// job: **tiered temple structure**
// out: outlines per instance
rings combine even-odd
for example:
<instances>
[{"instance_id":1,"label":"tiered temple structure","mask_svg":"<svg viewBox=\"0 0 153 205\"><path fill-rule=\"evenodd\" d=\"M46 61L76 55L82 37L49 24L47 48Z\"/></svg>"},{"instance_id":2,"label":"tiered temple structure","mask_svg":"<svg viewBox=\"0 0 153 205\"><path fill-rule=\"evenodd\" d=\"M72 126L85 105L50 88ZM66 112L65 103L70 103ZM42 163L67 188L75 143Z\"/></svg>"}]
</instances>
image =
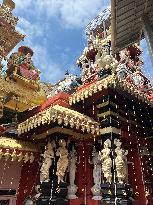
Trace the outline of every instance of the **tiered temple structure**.
<instances>
[{"instance_id":1,"label":"tiered temple structure","mask_svg":"<svg viewBox=\"0 0 153 205\"><path fill-rule=\"evenodd\" d=\"M0 203L7 205L35 204L38 205L104 205L108 204L137 205L153 204L153 150L152 146L153 122L152 118L153 112L153 88L149 80L144 75L142 70L143 62L141 58L142 51L138 44L133 44L113 55L111 47L111 15L109 9L97 16L96 21L92 21L86 28L87 40L87 45L77 63L81 70L81 78L79 79L70 74L66 73L65 78L47 91L47 97L41 89L46 87L39 82L39 72L32 63L33 50L25 46L20 47L17 52L12 54L8 60L6 75L1 77L4 86L1 87L2 97L2 103L4 112L1 119L1 124L0 153L1 162L0 181ZM10 122L10 116L15 117L15 125L12 132L12 122ZM5 89L9 86L10 90ZM22 91L24 88L24 96Z\"/></svg>"}]
</instances>

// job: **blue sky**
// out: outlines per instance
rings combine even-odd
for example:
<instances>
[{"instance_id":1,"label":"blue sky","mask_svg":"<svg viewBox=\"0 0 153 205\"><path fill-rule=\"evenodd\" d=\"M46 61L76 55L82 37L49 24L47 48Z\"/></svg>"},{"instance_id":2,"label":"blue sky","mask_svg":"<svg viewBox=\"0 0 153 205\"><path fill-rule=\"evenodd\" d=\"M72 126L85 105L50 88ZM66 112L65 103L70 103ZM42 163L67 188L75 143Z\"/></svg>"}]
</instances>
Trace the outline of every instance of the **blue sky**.
<instances>
[{"instance_id":1,"label":"blue sky","mask_svg":"<svg viewBox=\"0 0 153 205\"><path fill-rule=\"evenodd\" d=\"M70 70L68 71L75 74L79 74L79 68L76 67L75 63L77 58L80 56L83 49L86 44L86 41L84 33L85 26L102 10L106 8L109 4L109 0L13 0L16 4L16 8L13 13L20 18L17 28L17 30L26 35L24 42L21 42L17 47L21 45L26 45L30 47L34 50L34 62L36 66L41 72L41 80L50 82L54 83L61 79L64 75L65 70ZM144 65L145 69L144 70L147 75L153 76L153 70L148 54L145 41L143 41L142 45L145 50L144 54L144 60L148 63ZM1 4L2 0L0 0Z\"/></svg>"}]
</instances>

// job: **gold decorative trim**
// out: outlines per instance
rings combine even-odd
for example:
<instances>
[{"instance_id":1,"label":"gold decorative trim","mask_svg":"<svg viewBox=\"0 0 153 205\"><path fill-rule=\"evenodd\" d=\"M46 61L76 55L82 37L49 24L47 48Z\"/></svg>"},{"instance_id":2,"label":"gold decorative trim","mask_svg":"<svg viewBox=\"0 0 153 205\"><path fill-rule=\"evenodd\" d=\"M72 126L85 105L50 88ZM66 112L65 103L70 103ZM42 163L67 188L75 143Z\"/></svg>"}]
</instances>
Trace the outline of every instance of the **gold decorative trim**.
<instances>
[{"instance_id":1,"label":"gold decorative trim","mask_svg":"<svg viewBox=\"0 0 153 205\"><path fill-rule=\"evenodd\" d=\"M88 86L84 88L83 88L79 91L78 91L71 96L70 96L69 100L69 104L71 105L76 103L89 97L93 95L93 94L103 90L104 89L108 88L111 85L115 85L115 75L113 74L99 81L95 82Z\"/></svg>"},{"instance_id":2,"label":"gold decorative trim","mask_svg":"<svg viewBox=\"0 0 153 205\"><path fill-rule=\"evenodd\" d=\"M73 130L66 128L58 127L54 127L56 128L52 128L40 134L36 135L32 135L32 139L37 140L41 139L45 139L48 136L54 133L63 133L70 136L76 140L76 139L80 140L78 139L86 139L93 138L97 137L97 135L93 135L89 133L90 134L83 134L75 132Z\"/></svg>"},{"instance_id":3,"label":"gold decorative trim","mask_svg":"<svg viewBox=\"0 0 153 205\"><path fill-rule=\"evenodd\" d=\"M12 93L13 95L11 99L8 103L7 103L4 105L10 108L16 107L15 106L17 101L18 104L19 102L19 107L18 105L19 110L17 111L23 111L27 109L28 107L30 108L34 106L37 106L44 102L46 98L45 93L44 94L43 90L37 91L39 90L34 90L22 85L23 84L17 84L17 83L10 80L6 80L2 75L0 78L0 95L3 96L8 96L6 95ZM17 98L13 97L13 96L17 96Z\"/></svg>"},{"instance_id":4,"label":"gold decorative trim","mask_svg":"<svg viewBox=\"0 0 153 205\"><path fill-rule=\"evenodd\" d=\"M100 104L99 104L95 107L100 108L101 108L106 106L110 104L111 105L115 107L118 105L110 101L105 101L107 102L104 102Z\"/></svg>"},{"instance_id":5,"label":"gold decorative trim","mask_svg":"<svg viewBox=\"0 0 153 205\"><path fill-rule=\"evenodd\" d=\"M18 125L18 133L21 134L29 131L40 126L45 124L49 124L52 122L56 122L60 125L64 123L64 126L69 126L73 129L80 130L83 132L87 131L87 133L90 133L99 135L99 123L98 123L91 118L85 115L73 110L57 105L53 105L55 106L51 107L48 109L38 113L30 118L23 122Z\"/></svg>"},{"instance_id":6,"label":"gold decorative trim","mask_svg":"<svg viewBox=\"0 0 153 205\"><path fill-rule=\"evenodd\" d=\"M29 161L31 162L29 163L33 163L33 162L38 156L39 151L40 153L39 147L35 144L19 140L9 138L5 137L0 137L0 160L3 156L4 157L6 161L10 159L12 161L16 161L21 162L21 161L25 163Z\"/></svg>"},{"instance_id":7,"label":"gold decorative trim","mask_svg":"<svg viewBox=\"0 0 153 205\"><path fill-rule=\"evenodd\" d=\"M39 148L36 144L24 141L14 139L5 137L0 137L0 148L3 148L16 149L24 151L37 152L39 152Z\"/></svg>"},{"instance_id":8,"label":"gold decorative trim","mask_svg":"<svg viewBox=\"0 0 153 205\"><path fill-rule=\"evenodd\" d=\"M129 120L125 118L119 115L119 114L112 111L108 111L100 114L98 114L98 117L102 117L105 118L107 116L112 115L116 117L120 120L124 122L127 122L127 121L128 120L128 124L129 123L134 124L132 125L137 125L137 122L134 121L129 119ZM122 113L126 114L124 111ZM140 124L139 127L141 127Z\"/></svg>"},{"instance_id":9,"label":"gold decorative trim","mask_svg":"<svg viewBox=\"0 0 153 205\"><path fill-rule=\"evenodd\" d=\"M105 127L107 128L100 129L100 134L113 133L117 134L121 134L121 129L118 129L114 127L109 126L111 127Z\"/></svg>"},{"instance_id":10,"label":"gold decorative trim","mask_svg":"<svg viewBox=\"0 0 153 205\"><path fill-rule=\"evenodd\" d=\"M4 157L6 161L11 160L11 161L15 161L27 163L29 161L31 163L33 163L36 157L33 152L30 153L26 152L26 153L22 151L21 151L17 153L15 149L14 148L13 152L9 152L11 151L7 149L5 150L0 149L0 159L1 161L2 157Z\"/></svg>"},{"instance_id":11,"label":"gold decorative trim","mask_svg":"<svg viewBox=\"0 0 153 205\"><path fill-rule=\"evenodd\" d=\"M98 108L101 108L106 106L110 104L110 103L111 102L108 101L104 102L95 106Z\"/></svg>"},{"instance_id":12,"label":"gold decorative trim","mask_svg":"<svg viewBox=\"0 0 153 205\"><path fill-rule=\"evenodd\" d=\"M116 116L117 114L115 112L111 111L108 111L98 114L98 117L103 117L104 118L109 115L112 115Z\"/></svg>"},{"instance_id":13,"label":"gold decorative trim","mask_svg":"<svg viewBox=\"0 0 153 205\"><path fill-rule=\"evenodd\" d=\"M150 105L153 106L153 102L151 102L145 94L137 89L136 86L135 86L131 84L129 85L125 82L124 81L120 82L118 80L114 73L111 75L99 81L95 82L90 85L83 88L72 95L71 95L69 99L69 103L70 105L75 104L78 102L82 101L87 98L94 95L96 93L103 90L108 88L109 87L118 87L119 89L123 88L123 89L143 102L145 102Z\"/></svg>"}]
</instances>

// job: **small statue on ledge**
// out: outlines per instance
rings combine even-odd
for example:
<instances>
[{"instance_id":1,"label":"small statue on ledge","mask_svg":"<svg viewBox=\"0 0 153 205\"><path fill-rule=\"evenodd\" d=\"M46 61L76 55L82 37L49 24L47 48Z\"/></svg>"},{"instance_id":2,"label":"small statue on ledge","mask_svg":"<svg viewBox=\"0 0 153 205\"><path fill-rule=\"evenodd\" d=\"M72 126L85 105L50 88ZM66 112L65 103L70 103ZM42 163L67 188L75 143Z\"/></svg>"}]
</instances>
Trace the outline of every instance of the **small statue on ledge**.
<instances>
[{"instance_id":1,"label":"small statue on ledge","mask_svg":"<svg viewBox=\"0 0 153 205\"><path fill-rule=\"evenodd\" d=\"M111 183L112 181L112 174L111 170L112 166L112 161L110 156L110 152L111 142L108 138L104 143L104 147L101 152L102 169L102 171L104 175L105 179L106 177L106 182Z\"/></svg>"},{"instance_id":2,"label":"small statue on ledge","mask_svg":"<svg viewBox=\"0 0 153 205\"><path fill-rule=\"evenodd\" d=\"M115 139L114 142L114 143L116 146L115 152L116 154L115 162L117 175L118 181L119 183L123 183L126 180L127 176L127 159L126 155L128 154L128 151L125 151L125 150L121 148L122 143L121 142L119 139Z\"/></svg>"},{"instance_id":3,"label":"small statue on ledge","mask_svg":"<svg viewBox=\"0 0 153 205\"><path fill-rule=\"evenodd\" d=\"M13 53L8 60L7 67L9 68L6 71L8 77L13 77L14 73L16 76L16 74L25 78L29 80L38 81L39 79L39 73L40 73L36 67L34 65L32 60L33 52L31 49L25 46L21 46L18 50L18 52Z\"/></svg>"},{"instance_id":4,"label":"small statue on ledge","mask_svg":"<svg viewBox=\"0 0 153 205\"><path fill-rule=\"evenodd\" d=\"M65 139L64 141L63 139L59 141L59 147L56 152L56 156L60 156L59 157L57 164L57 170L56 174L58 178L58 185L60 182L64 182L64 178L66 170L68 166L68 151L66 147L66 144Z\"/></svg>"},{"instance_id":5,"label":"small statue on ledge","mask_svg":"<svg viewBox=\"0 0 153 205\"><path fill-rule=\"evenodd\" d=\"M92 161L89 160L89 163L94 165L93 172L94 185L91 189L91 190L93 194L93 195L92 199L96 200L100 200L102 199L101 194L101 165L100 156L99 152L96 152L96 149L94 145L92 153Z\"/></svg>"},{"instance_id":6,"label":"small statue on ledge","mask_svg":"<svg viewBox=\"0 0 153 205\"><path fill-rule=\"evenodd\" d=\"M79 188L75 185L74 180L75 182L76 170L76 164L78 163L77 160L77 153L74 147L73 146L71 152L70 150L69 159L69 175L70 185L68 187L68 199L74 199L79 198L76 195L77 189Z\"/></svg>"},{"instance_id":7,"label":"small statue on ledge","mask_svg":"<svg viewBox=\"0 0 153 205\"><path fill-rule=\"evenodd\" d=\"M43 163L40 170L40 180L41 184L43 182L49 182L49 170L52 164L52 158L54 158L54 154L55 142L53 141L51 142L49 141L46 147L46 149L43 155L44 161L43 159Z\"/></svg>"}]
</instances>

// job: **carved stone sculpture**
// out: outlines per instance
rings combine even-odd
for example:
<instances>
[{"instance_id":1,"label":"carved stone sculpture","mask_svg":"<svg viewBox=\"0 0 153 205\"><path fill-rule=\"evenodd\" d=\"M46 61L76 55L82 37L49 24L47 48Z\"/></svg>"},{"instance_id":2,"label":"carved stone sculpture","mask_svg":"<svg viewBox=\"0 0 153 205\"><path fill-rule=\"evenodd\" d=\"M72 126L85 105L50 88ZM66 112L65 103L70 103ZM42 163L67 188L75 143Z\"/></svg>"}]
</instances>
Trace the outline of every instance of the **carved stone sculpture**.
<instances>
[{"instance_id":1,"label":"carved stone sculpture","mask_svg":"<svg viewBox=\"0 0 153 205\"><path fill-rule=\"evenodd\" d=\"M127 160L126 156L128 153L128 151L125 151L125 150L121 148L122 143L121 142L119 139L115 139L114 142L114 143L116 146L115 152L116 154L115 163L116 167L117 177L119 183L123 183L126 179L127 175Z\"/></svg>"},{"instance_id":2,"label":"carved stone sculpture","mask_svg":"<svg viewBox=\"0 0 153 205\"><path fill-rule=\"evenodd\" d=\"M77 154L75 149L74 148L73 146L72 150L69 155L69 173L70 185L74 185L75 177L76 169L77 157L76 153Z\"/></svg>"},{"instance_id":3,"label":"carved stone sculpture","mask_svg":"<svg viewBox=\"0 0 153 205\"><path fill-rule=\"evenodd\" d=\"M59 157L57 164L57 170L56 174L58 178L58 185L61 182L65 181L64 180L65 173L68 166L68 151L66 147L66 143L65 140L60 140L59 142L59 146L61 146L57 149L56 154L56 156L60 156Z\"/></svg>"},{"instance_id":4,"label":"carved stone sculpture","mask_svg":"<svg viewBox=\"0 0 153 205\"><path fill-rule=\"evenodd\" d=\"M98 46L97 49L98 51L95 58L95 64L97 64L99 68L99 70L103 70L102 69L106 70L110 69L114 72L116 69L117 65L117 61L113 57L112 55L108 53L106 49L101 47L102 46Z\"/></svg>"},{"instance_id":5,"label":"carved stone sculpture","mask_svg":"<svg viewBox=\"0 0 153 205\"><path fill-rule=\"evenodd\" d=\"M112 166L112 161L110 156L110 152L111 142L108 138L104 143L104 147L101 152L102 167L102 171L104 175L104 178L106 178L106 182L111 183L112 181L112 174L111 170Z\"/></svg>"},{"instance_id":6,"label":"carved stone sculpture","mask_svg":"<svg viewBox=\"0 0 153 205\"><path fill-rule=\"evenodd\" d=\"M77 154L75 149L74 148L73 146L72 151L70 151L69 158L69 175L70 185L68 187L68 199L74 199L79 198L76 195L77 189L79 188L75 185L74 181L75 181L76 168L77 158Z\"/></svg>"},{"instance_id":7,"label":"carved stone sculpture","mask_svg":"<svg viewBox=\"0 0 153 205\"><path fill-rule=\"evenodd\" d=\"M93 172L94 185L91 189L91 190L93 194L93 198L91 199L97 200L101 200L102 198L100 193L101 191L101 167L100 156L98 152L97 153L95 147L93 147L92 157L92 161L89 160L89 163L94 165Z\"/></svg>"},{"instance_id":8,"label":"carved stone sculpture","mask_svg":"<svg viewBox=\"0 0 153 205\"><path fill-rule=\"evenodd\" d=\"M43 159L43 163L40 170L40 182L48 182L49 180L49 170L52 164L52 158L54 158L54 151L55 143L53 140L52 142L48 142L47 147L46 145L46 149L43 155L44 161Z\"/></svg>"}]
</instances>

